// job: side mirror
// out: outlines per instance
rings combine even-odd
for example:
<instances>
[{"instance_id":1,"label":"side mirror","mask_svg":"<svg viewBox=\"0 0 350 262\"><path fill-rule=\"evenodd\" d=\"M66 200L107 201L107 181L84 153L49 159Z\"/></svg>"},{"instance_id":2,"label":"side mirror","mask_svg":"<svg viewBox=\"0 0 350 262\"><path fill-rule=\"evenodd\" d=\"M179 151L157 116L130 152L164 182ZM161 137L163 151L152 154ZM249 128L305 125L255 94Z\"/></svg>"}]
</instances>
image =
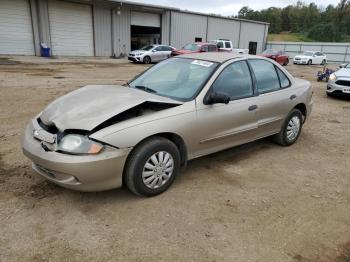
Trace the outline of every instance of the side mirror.
<instances>
[{"instance_id":1,"label":"side mirror","mask_svg":"<svg viewBox=\"0 0 350 262\"><path fill-rule=\"evenodd\" d=\"M211 92L210 94L206 96L204 100L204 104L209 105L221 103L222 104L228 104L230 101L230 96L227 95L223 93L217 92Z\"/></svg>"},{"instance_id":2,"label":"side mirror","mask_svg":"<svg viewBox=\"0 0 350 262\"><path fill-rule=\"evenodd\" d=\"M313 56L314 57L316 57L315 53Z\"/></svg>"},{"instance_id":3,"label":"side mirror","mask_svg":"<svg viewBox=\"0 0 350 262\"><path fill-rule=\"evenodd\" d=\"M152 52L157 52L157 50L153 49Z\"/></svg>"}]
</instances>

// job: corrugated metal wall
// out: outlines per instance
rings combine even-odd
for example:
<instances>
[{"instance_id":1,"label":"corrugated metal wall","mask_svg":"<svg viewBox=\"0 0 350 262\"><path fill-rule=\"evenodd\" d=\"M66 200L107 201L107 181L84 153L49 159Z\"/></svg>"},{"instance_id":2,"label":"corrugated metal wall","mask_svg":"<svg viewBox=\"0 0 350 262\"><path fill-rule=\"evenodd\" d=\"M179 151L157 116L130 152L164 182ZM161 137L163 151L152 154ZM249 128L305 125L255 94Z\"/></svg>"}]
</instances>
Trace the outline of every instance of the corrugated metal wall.
<instances>
[{"instance_id":1,"label":"corrugated metal wall","mask_svg":"<svg viewBox=\"0 0 350 262\"><path fill-rule=\"evenodd\" d=\"M124 6L113 9L112 23L113 33L113 40L114 48L113 46L114 54L117 57L123 56L130 52L131 32L131 12L130 7L124 5Z\"/></svg>"},{"instance_id":2,"label":"corrugated metal wall","mask_svg":"<svg viewBox=\"0 0 350 262\"><path fill-rule=\"evenodd\" d=\"M93 9L94 21L94 28L95 50L95 56L112 56L112 14L111 9L101 6L96 5Z\"/></svg>"},{"instance_id":3,"label":"corrugated metal wall","mask_svg":"<svg viewBox=\"0 0 350 262\"><path fill-rule=\"evenodd\" d=\"M196 37L202 38L203 41L206 41L207 29L207 16L172 11L171 14L171 45L177 48L180 48L186 44L192 42L194 42Z\"/></svg>"},{"instance_id":4,"label":"corrugated metal wall","mask_svg":"<svg viewBox=\"0 0 350 262\"><path fill-rule=\"evenodd\" d=\"M240 22L235 20L225 19L221 18L209 17L208 24L208 40L214 40L222 38L231 40L235 48L238 48L239 36L239 32Z\"/></svg>"},{"instance_id":5,"label":"corrugated metal wall","mask_svg":"<svg viewBox=\"0 0 350 262\"><path fill-rule=\"evenodd\" d=\"M94 40L95 54L98 56L107 56L114 55L117 57L123 56L130 52L131 32L131 10L161 14L161 40L163 44L169 44L177 48L180 48L190 42L194 42L196 37L202 38L202 41L212 40L220 38L226 38L232 40L234 47L247 48L250 40L258 43L258 52L262 52L266 39L268 25L231 19L217 17L213 17L201 14L171 10L165 10L154 8L154 10L147 9L139 5L122 4L117 2L110 2L98 0L92 0L92 6L94 23ZM48 0L30 0L32 12L33 30L36 54L40 55L40 41L51 47L51 36L48 9Z\"/></svg>"},{"instance_id":6,"label":"corrugated metal wall","mask_svg":"<svg viewBox=\"0 0 350 262\"><path fill-rule=\"evenodd\" d=\"M249 42L257 42L257 54L262 52L265 48L264 46L266 31L265 31L267 26L264 24L262 24L251 22L242 21L241 24L239 47L240 48L246 48L246 50L249 46Z\"/></svg>"},{"instance_id":7,"label":"corrugated metal wall","mask_svg":"<svg viewBox=\"0 0 350 262\"><path fill-rule=\"evenodd\" d=\"M161 16L161 42L164 44L170 44L170 38L169 40L170 34L170 11L164 11Z\"/></svg>"},{"instance_id":8,"label":"corrugated metal wall","mask_svg":"<svg viewBox=\"0 0 350 262\"><path fill-rule=\"evenodd\" d=\"M286 52L291 58L305 51L319 51L325 53L327 56L327 60L333 62L350 62L350 43L328 43L318 42L314 43L306 42L267 42L267 48L270 49L282 50Z\"/></svg>"}]
</instances>

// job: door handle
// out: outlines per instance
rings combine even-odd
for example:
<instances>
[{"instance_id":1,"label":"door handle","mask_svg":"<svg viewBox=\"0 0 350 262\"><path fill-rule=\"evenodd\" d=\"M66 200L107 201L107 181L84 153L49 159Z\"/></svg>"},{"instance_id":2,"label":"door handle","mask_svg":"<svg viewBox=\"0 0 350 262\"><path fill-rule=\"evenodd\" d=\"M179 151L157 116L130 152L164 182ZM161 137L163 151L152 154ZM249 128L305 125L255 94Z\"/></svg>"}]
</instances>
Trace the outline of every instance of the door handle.
<instances>
[{"instance_id":1,"label":"door handle","mask_svg":"<svg viewBox=\"0 0 350 262\"><path fill-rule=\"evenodd\" d=\"M290 96L290 100L294 100L297 96L294 94Z\"/></svg>"},{"instance_id":2,"label":"door handle","mask_svg":"<svg viewBox=\"0 0 350 262\"><path fill-rule=\"evenodd\" d=\"M257 109L259 107L256 105L253 105L249 106L248 110L251 111L253 111Z\"/></svg>"}]
</instances>

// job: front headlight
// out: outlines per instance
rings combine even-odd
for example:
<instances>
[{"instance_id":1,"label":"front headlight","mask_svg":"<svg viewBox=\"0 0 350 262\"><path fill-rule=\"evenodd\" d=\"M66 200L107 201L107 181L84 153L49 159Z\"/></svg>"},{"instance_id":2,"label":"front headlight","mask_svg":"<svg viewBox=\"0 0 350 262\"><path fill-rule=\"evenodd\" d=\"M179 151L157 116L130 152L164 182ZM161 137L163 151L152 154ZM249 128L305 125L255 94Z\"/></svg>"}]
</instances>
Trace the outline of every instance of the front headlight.
<instances>
[{"instance_id":1,"label":"front headlight","mask_svg":"<svg viewBox=\"0 0 350 262\"><path fill-rule=\"evenodd\" d=\"M335 74L333 73L332 73L329 78L329 80L335 81L337 78Z\"/></svg>"},{"instance_id":2,"label":"front headlight","mask_svg":"<svg viewBox=\"0 0 350 262\"><path fill-rule=\"evenodd\" d=\"M58 150L66 153L75 154L96 154L100 152L103 148L103 145L97 142L91 140L87 137L82 135L68 134L62 138L58 145Z\"/></svg>"}]
</instances>

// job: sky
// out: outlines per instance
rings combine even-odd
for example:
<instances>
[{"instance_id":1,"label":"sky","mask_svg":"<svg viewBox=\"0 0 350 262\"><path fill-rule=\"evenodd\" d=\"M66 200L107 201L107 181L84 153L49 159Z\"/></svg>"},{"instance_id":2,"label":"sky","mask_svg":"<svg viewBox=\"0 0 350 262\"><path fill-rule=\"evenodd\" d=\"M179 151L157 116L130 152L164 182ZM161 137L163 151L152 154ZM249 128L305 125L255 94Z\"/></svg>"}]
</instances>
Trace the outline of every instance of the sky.
<instances>
[{"instance_id":1,"label":"sky","mask_svg":"<svg viewBox=\"0 0 350 262\"><path fill-rule=\"evenodd\" d=\"M225 15L223 16L237 15L239 10L244 6L248 5L251 8L255 10L259 10L274 6L275 7L284 7L297 2L297 0L236 0L172 0L128 0L130 1L167 6L175 7L177 8L206 13L211 13ZM337 5L339 1L337 0L315 0L313 1L307 0L302 1L307 4L313 2L320 6L320 5L325 7L329 4Z\"/></svg>"}]
</instances>

